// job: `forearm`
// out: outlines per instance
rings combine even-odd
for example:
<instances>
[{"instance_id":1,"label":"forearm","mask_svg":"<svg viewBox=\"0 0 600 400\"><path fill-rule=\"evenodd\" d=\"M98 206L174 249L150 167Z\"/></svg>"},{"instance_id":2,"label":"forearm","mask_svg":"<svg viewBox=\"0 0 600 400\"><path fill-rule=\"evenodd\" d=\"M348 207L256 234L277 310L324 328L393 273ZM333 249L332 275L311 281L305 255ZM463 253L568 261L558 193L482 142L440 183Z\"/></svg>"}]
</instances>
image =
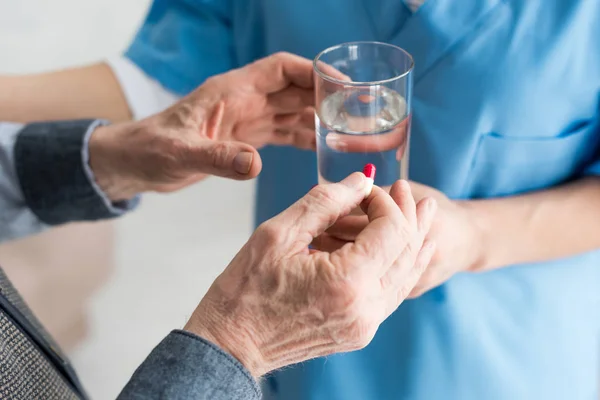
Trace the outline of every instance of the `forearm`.
<instances>
[{"instance_id":1,"label":"forearm","mask_svg":"<svg viewBox=\"0 0 600 400\"><path fill-rule=\"evenodd\" d=\"M18 122L49 121L75 119L98 118L114 121L122 121L131 119L131 114L125 98L118 82L110 67L102 63L90 66L34 75L16 76L0 76L0 120Z\"/></svg>"},{"instance_id":2,"label":"forearm","mask_svg":"<svg viewBox=\"0 0 600 400\"><path fill-rule=\"evenodd\" d=\"M600 177L588 177L558 187L529 194L504 198L468 201L464 204L473 214L482 232L482 254L478 269L486 269L524 263L539 262L571 256L600 248Z\"/></svg>"}]
</instances>

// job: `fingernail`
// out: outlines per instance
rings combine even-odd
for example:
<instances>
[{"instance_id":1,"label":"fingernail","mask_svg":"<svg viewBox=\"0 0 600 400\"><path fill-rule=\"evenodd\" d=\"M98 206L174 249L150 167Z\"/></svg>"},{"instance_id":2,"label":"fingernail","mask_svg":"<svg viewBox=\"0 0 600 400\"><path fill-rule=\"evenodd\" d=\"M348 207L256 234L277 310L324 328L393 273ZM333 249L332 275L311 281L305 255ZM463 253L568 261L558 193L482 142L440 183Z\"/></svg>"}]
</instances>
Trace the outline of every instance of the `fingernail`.
<instances>
[{"instance_id":1,"label":"fingernail","mask_svg":"<svg viewBox=\"0 0 600 400\"><path fill-rule=\"evenodd\" d=\"M365 186L365 197L367 197L371 194L374 183L374 181L376 173L376 168L374 164L369 163L365 165L363 169L363 173L367 178L367 183Z\"/></svg>"},{"instance_id":2,"label":"fingernail","mask_svg":"<svg viewBox=\"0 0 600 400\"><path fill-rule=\"evenodd\" d=\"M233 162L233 166L235 171L241 174L248 174L250 171L252 165L253 157L254 156L252 152L241 152L236 155Z\"/></svg>"},{"instance_id":3,"label":"fingernail","mask_svg":"<svg viewBox=\"0 0 600 400\"><path fill-rule=\"evenodd\" d=\"M353 173L344 179L339 183L341 183L350 188L357 190L363 189L365 185L365 181L368 181L368 179L365 179L364 176L359 173Z\"/></svg>"}]
</instances>

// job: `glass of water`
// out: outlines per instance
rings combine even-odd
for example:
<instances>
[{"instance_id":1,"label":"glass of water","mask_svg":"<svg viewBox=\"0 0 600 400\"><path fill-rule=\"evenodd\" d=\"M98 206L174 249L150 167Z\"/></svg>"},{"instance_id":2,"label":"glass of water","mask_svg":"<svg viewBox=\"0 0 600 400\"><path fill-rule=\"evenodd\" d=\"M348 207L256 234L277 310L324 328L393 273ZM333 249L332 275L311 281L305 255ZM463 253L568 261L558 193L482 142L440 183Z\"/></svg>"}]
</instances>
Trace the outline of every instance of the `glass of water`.
<instances>
[{"instance_id":1,"label":"glass of water","mask_svg":"<svg viewBox=\"0 0 600 400\"><path fill-rule=\"evenodd\" d=\"M319 179L319 183L338 182L353 172L362 170L365 164L372 163L377 169L375 184L388 189L397 179L408 179L408 152L410 128L413 60L410 54L396 46L375 42L353 42L332 47L321 52L314 60L316 94L315 117Z\"/></svg>"}]
</instances>

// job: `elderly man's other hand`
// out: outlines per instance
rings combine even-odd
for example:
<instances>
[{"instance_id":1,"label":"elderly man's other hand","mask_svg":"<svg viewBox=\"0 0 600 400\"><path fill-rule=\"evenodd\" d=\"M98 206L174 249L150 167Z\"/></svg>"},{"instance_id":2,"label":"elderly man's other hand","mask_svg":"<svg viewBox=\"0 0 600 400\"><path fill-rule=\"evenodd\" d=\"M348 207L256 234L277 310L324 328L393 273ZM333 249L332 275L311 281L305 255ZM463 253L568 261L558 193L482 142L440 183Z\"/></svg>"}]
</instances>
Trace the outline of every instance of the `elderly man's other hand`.
<instances>
[{"instance_id":1,"label":"elderly man's other hand","mask_svg":"<svg viewBox=\"0 0 600 400\"><path fill-rule=\"evenodd\" d=\"M395 310L411 291L426 268L433 253L433 246L429 243L423 244L432 222L436 207L434 199L426 199L416 204L407 183L398 181L392 189L398 194L397 201L380 188L374 187L371 194L365 199L369 185L363 173L355 173L340 183L316 186L303 198L279 215L261 225L223 273L215 281L187 324L186 329L215 343L236 357L256 376L287 365L320 356L363 348L370 342L380 324ZM353 241L332 252L310 250L308 245L334 223L360 205L367 216L368 224Z\"/></svg>"},{"instance_id":2,"label":"elderly man's other hand","mask_svg":"<svg viewBox=\"0 0 600 400\"><path fill-rule=\"evenodd\" d=\"M92 135L90 141L90 164L100 186L112 200L122 200L144 191L170 192L194 183L209 174L240 180L252 179L258 175L262 166L257 149L268 144L291 145L302 148L315 148L314 122L312 107L314 101L312 64L310 60L285 53L279 53L239 69L210 78L195 91L170 108L159 114L138 122L98 128Z\"/></svg>"}]
</instances>

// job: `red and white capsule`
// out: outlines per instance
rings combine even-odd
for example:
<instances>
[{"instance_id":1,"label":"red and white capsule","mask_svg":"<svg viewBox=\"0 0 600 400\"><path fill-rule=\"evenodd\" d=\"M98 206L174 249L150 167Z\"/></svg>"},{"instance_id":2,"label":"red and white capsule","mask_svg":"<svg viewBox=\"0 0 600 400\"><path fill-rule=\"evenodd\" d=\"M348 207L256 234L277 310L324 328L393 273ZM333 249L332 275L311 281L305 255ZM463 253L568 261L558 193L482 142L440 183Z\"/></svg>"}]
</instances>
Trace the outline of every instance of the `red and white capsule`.
<instances>
[{"instance_id":1,"label":"red and white capsule","mask_svg":"<svg viewBox=\"0 0 600 400\"><path fill-rule=\"evenodd\" d=\"M363 170L363 174L365 175L367 179L367 183L365 186L365 197L368 197L371 193L374 183L376 172L376 168L374 164L370 163L369 163L364 166Z\"/></svg>"}]
</instances>

